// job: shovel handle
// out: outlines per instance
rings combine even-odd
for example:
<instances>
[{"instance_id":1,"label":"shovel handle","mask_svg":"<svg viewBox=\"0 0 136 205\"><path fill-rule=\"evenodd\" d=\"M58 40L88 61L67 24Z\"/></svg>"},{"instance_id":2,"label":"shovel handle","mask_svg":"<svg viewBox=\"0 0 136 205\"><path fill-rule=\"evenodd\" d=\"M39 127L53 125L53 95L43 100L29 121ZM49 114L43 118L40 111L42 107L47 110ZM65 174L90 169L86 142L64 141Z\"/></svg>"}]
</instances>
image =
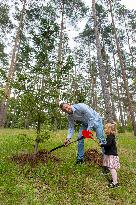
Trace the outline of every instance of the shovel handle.
<instances>
[{"instance_id":1,"label":"shovel handle","mask_svg":"<svg viewBox=\"0 0 136 205\"><path fill-rule=\"evenodd\" d=\"M51 153L51 152L56 150L60 148L66 146L63 144L61 145L60 145L50 150L49 153Z\"/></svg>"},{"instance_id":2,"label":"shovel handle","mask_svg":"<svg viewBox=\"0 0 136 205\"><path fill-rule=\"evenodd\" d=\"M60 145L50 150L49 153L51 153L51 152L63 147L65 147L65 145L63 144L61 145ZM68 145L78 141L82 139L84 139L83 135L82 137L70 142L69 143Z\"/></svg>"}]
</instances>

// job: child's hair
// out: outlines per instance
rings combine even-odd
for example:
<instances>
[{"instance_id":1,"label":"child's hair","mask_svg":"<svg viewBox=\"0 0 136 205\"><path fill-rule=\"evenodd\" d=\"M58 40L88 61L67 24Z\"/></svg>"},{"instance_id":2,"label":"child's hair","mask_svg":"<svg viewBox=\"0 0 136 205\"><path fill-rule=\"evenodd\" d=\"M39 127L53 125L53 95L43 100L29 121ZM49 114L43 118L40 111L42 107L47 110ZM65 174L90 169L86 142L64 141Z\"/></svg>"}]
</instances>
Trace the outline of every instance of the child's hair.
<instances>
[{"instance_id":1,"label":"child's hair","mask_svg":"<svg viewBox=\"0 0 136 205\"><path fill-rule=\"evenodd\" d=\"M114 122L110 123L106 123L105 126L105 130L107 134L112 134L116 135L117 133L117 124Z\"/></svg>"}]
</instances>

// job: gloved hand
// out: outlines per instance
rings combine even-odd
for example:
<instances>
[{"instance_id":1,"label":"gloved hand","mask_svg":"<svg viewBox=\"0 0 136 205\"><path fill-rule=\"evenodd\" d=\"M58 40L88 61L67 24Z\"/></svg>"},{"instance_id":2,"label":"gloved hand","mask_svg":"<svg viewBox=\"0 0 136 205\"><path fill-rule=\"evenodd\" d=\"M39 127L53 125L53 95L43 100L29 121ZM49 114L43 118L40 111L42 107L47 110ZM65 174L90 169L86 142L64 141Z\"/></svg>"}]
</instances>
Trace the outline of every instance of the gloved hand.
<instances>
[{"instance_id":1,"label":"gloved hand","mask_svg":"<svg viewBox=\"0 0 136 205\"><path fill-rule=\"evenodd\" d=\"M70 140L66 138L64 141L64 145L67 146L69 144Z\"/></svg>"}]
</instances>

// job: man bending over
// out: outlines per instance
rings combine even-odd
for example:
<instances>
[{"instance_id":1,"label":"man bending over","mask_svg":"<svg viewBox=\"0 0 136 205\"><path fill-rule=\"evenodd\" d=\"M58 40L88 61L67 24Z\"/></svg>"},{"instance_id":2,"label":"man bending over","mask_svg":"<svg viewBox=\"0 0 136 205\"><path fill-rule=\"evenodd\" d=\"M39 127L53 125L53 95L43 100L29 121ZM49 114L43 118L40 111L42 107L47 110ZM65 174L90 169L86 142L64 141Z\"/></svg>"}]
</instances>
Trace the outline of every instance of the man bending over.
<instances>
[{"instance_id":1,"label":"man bending over","mask_svg":"<svg viewBox=\"0 0 136 205\"><path fill-rule=\"evenodd\" d=\"M69 125L67 138L65 139L64 144L67 145L72 137L74 133L74 125L76 121L81 122L81 126L79 129L78 138L81 138L82 136L82 130L87 130L91 131L92 129L96 132L96 136L100 144L105 144L104 132L103 127L102 119L98 113L87 105L83 103L73 104L73 105L66 103L61 103L60 106L61 110L66 113L68 114L68 119ZM76 164L82 164L84 160L84 139L82 139L78 141L78 148L77 159ZM104 152L104 150L102 147L102 152Z\"/></svg>"}]
</instances>

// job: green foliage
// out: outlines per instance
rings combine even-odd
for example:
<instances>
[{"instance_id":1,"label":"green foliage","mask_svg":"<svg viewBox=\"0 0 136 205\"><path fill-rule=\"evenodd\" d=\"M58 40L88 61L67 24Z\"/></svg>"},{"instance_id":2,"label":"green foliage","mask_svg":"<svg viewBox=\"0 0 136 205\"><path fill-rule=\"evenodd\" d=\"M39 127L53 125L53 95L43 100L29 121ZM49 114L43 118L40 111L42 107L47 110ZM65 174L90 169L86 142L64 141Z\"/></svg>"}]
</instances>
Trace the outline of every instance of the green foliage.
<instances>
[{"instance_id":1,"label":"green foliage","mask_svg":"<svg viewBox=\"0 0 136 205\"><path fill-rule=\"evenodd\" d=\"M128 132L132 132L133 130L133 128L131 120L128 120L127 123L126 129Z\"/></svg>"},{"instance_id":2,"label":"green foliage","mask_svg":"<svg viewBox=\"0 0 136 205\"><path fill-rule=\"evenodd\" d=\"M0 14L1 12L0 19L0 26L3 32L5 28L6 30L7 26L10 26L10 29L13 28L9 17L9 6L3 2L0 2Z\"/></svg>"},{"instance_id":3,"label":"green foliage","mask_svg":"<svg viewBox=\"0 0 136 205\"><path fill-rule=\"evenodd\" d=\"M40 133L38 133L35 141L38 143L43 143L47 141L50 137L51 135L50 136L50 131L48 130L41 130Z\"/></svg>"},{"instance_id":4,"label":"green foliage","mask_svg":"<svg viewBox=\"0 0 136 205\"><path fill-rule=\"evenodd\" d=\"M96 44L94 32L94 28L92 14L88 16L88 10L83 1L79 0L64 1L60 0L52 0L47 3L43 1L30 1L25 11L25 20L23 24L23 29L20 36L21 37L18 55L17 56L17 64L15 70L14 82L10 84L14 93L14 97L9 100L9 105L8 109L6 127L15 127L25 128L34 127L39 134L42 125L49 126L46 130L52 130L56 129L67 128L67 120L65 116L61 114L58 105L58 99L68 102L74 103L85 102L102 114L104 113L103 97L100 82L100 72L97 60ZM98 27L101 39L101 47L106 48L104 53L102 49L103 61L109 60L108 65L111 72L112 90L111 97L112 95L117 109L118 100L117 89L115 81L115 64L117 67L117 76L119 80L120 94L120 102L127 106L124 86L122 86L121 71L116 52L115 57L115 62L113 65L113 53L116 49L113 32L113 27L109 18L109 8L105 1L100 1L95 4L96 10L96 14L98 18ZM0 59L2 63L0 65L0 103L4 93L3 88L6 82L6 77L8 69L7 63L11 60L6 58L11 56L6 54L7 50L6 44L12 47L13 36L16 32L16 25L13 30L12 19L19 25L20 13L20 3L16 2L11 5L9 1L0 3L0 10L1 14L0 19L1 30L0 49ZM135 26L135 11L129 11L118 2L115 2L113 12L118 19L117 30L122 52L125 60L127 72L128 82L133 82L132 86L128 86L133 96L135 92L135 67L131 65L131 57L130 53L124 53L125 47L128 43L126 33L127 30L132 44ZM83 31L76 39L77 45L72 51L69 46L69 34L67 30L71 29L75 30L76 26L85 16L87 23ZM61 39L60 30L61 26L60 19L62 16L62 9L64 3L64 21L62 34L63 38ZM60 39L62 42L62 59L58 63L58 50ZM130 45L134 59L136 52L135 46ZM119 133L125 130L118 124ZM120 26L124 24L125 19L128 27ZM9 39L5 42L5 32ZM128 124L128 130L132 130ZM107 87L109 85L107 78ZM121 18L125 13L125 17ZM70 27L74 24L74 28ZM11 31L12 36L9 35Z\"/></svg>"},{"instance_id":5,"label":"green foliage","mask_svg":"<svg viewBox=\"0 0 136 205\"><path fill-rule=\"evenodd\" d=\"M118 133L125 133L125 129L118 121L117 126Z\"/></svg>"},{"instance_id":6,"label":"green foliage","mask_svg":"<svg viewBox=\"0 0 136 205\"><path fill-rule=\"evenodd\" d=\"M0 104L2 100L4 95L4 89L2 88L0 88Z\"/></svg>"},{"instance_id":7,"label":"green foliage","mask_svg":"<svg viewBox=\"0 0 136 205\"><path fill-rule=\"evenodd\" d=\"M33 143L33 139L30 137L28 133L26 134L25 132L24 134L22 129L22 133L20 133L16 136L19 141L20 145L25 147L28 143L29 144Z\"/></svg>"}]
</instances>

